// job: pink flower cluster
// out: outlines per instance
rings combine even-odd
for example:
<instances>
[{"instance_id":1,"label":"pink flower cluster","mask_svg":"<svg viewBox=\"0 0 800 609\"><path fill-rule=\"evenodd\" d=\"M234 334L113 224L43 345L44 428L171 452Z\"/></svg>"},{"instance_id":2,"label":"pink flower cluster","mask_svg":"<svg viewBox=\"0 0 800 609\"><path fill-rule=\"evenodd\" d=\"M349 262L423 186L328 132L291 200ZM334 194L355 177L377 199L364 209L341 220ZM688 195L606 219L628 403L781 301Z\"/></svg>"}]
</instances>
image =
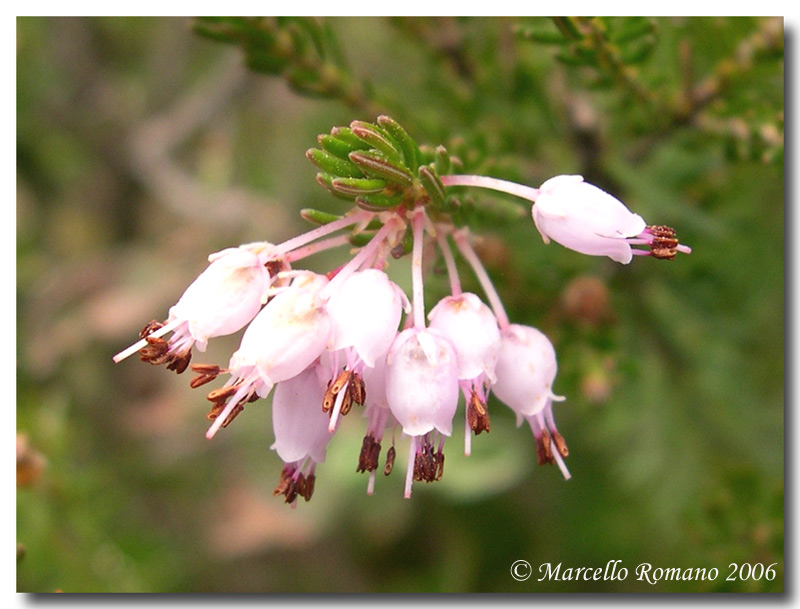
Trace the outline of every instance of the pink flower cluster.
<instances>
[{"instance_id":1,"label":"pink flower cluster","mask_svg":"<svg viewBox=\"0 0 800 609\"><path fill-rule=\"evenodd\" d=\"M195 374L190 386L197 388L224 376L224 384L206 394L211 406L208 439L228 425L250 403L272 395L273 448L285 463L275 493L293 505L299 497L309 500L314 490L316 467L325 460L327 446L354 405L362 410L367 425L356 471L369 473L368 492L372 494L383 446L387 445L382 471L387 475L393 470L398 439L407 438L405 497L410 497L414 481L432 482L441 478L444 465L444 443L451 434L461 395L464 405L465 453L470 454L471 436L491 430L487 403L491 392L516 413L518 425L527 420L534 434L539 464L554 463L569 478L564 460L569 451L553 419L553 404L564 399L552 391L557 369L554 347L544 334L532 327L510 323L498 295L474 250L471 232L427 212L424 202L383 211L359 209L281 244L253 243L211 254L208 268L190 285L162 322L152 322L143 329L140 340L113 358L117 362L137 352L142 360L180 372L190 368ZM510 192L534 201L532 215L540 234L576 251L628 263L635 251L630 245L650 245L652 254L666 259L689 249L679 245L666 227L649 227L619 201L576 176L559 176L534 189L484 177L445 175L440 179L444 186L480 186ZM351 234L373 234L348 263L324 275L293 267L308 255L347 243ZM451 291L426 314L424 303L424 262L438 252L447 266ZM192 350L204 352L210 339L244 329L240 345L224 368L211 364L191 364ZM409 232L412 240L410 300L385 271ZM476 274L488 304L475 294L462 291L452 245Z\"/></svg>"}]
</instances>

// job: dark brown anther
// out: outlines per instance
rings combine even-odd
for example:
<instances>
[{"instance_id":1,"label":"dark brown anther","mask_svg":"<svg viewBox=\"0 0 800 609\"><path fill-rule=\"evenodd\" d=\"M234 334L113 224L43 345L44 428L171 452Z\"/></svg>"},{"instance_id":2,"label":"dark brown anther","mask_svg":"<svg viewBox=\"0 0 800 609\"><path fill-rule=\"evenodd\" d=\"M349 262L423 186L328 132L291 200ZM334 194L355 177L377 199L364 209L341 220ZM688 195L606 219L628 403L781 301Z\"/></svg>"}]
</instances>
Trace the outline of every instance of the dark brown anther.
<instances>
[{"instance_id":1,"label":"dark brown anther","mask_svg":"<svg viewBox=\"0 0 800 609\"><path fill-rule=\"evenodd\" d=\"M289 481L285 480L286 479L281 479L274 489L272 494L277 497L278 496L286 493L289 487Z\"/></svg>"},{"instance_id":2,"label":"dark brown anther","mask_svg":"<svg viewBox=\"0 0 800 609\"><path fill-rule=\"evenodd\" d=\"M428 466L427 463L427 455L423 452L416 452L413 469L413 479L416 481L422 481L427 479Z\"/></svg>"},{"instance_id":3,"label":"dark brown anther","mask_svg":"<svg viewBox=\"0 0 800 609\"><path fill-rule=\"evenodd\" d=\"M413 476L416 481L432 482L440 479L443 473L444 459L444 454L440 451L434 452L433 447L429 444L424 446L416 453L413 471Z\"/></svg>"},{"instance_id":4,"label":"dark brown anther","mask_svg":"<svg viewBox=\"0 0 800 609\"><path fill-rule=\"evenodd\" d=\"M323 397L322 406L322 412L330 414L332 410L335 403L335 394L332 393L330 387L329 387Z\"/></svg>"},{"instance_id":5,"label":"dark brown anther","mask_svg":"<svg viewBox=\"0 0 800 609\"><path fill-rule=\"evenodd\" d=\"M157 320L153 320L145 325L139 334L140 338L144 338L161 328L166 324Z\"/></svg>"},{"instance_id":6,"label":"dark brown anther","mask_svg":"<svg viewBox=\"0 0 800 609\"><path fill-rule=\"evenodd\" d=\"M339 375L328 387L323 397L322 408L322 412L331 413L335 403L337 394L346 386L352 372L348 370L343 370ZM346 414L344 405L341 414ZM349 411L349 404L346 410Z\"/></svg>"},{"instance_id":7,"label":"dark brown anther","mask_svg":"<svg viewBox=\"0 0 800 609\"><path fill-rule=\"evenodd\" d=\"M273 496L278 496L287 492L290 486L293 482L293 470L287 467L284 467L279 478L279 482L273 491Z\"/></svg>"},{"instance_id":8,"label":"dark brown anther","mask_svg":"<svg viewBox=\"0 0 800 609\"><path fill-rule=\"evenodd\" d=\"M545 449L544 444L541 438L536 438L536 443L535 441L537 456L537 463L541 466L550 463L546 453Z\"/></svg>"},{"instance_id":9,"label":"dark brown anther","mask_svg":"<svg viewBox=\"0 0 800 609\"><path fill-rule=\"evenodd\" d=\"M396 451L394 446L392 446L387 450L386 461L384 468L384 475L387 476L391 474L393 467L396 455Z\"/></svg>"},{"instance_id":10,"label":"dark brown anther","mask_svg":"<svg viewBox=\"0 0 800 609\"><path fill-rule=\"evenodd\" d=\"M554 460L552 455L552 451L551 440L550 434L547 429L543 429L542 434L542 440L543 448L547 462L552 463Z\"/></svg>"},{"instance_id":11,"label":"dark brown anther","mask_svg":"<svg viewBox=\"0 0 800 609\"><path fill-rule=\"evenodd\" d=\"M166 364L169 370L173 370L180 374L185 371L189 365L191 358L191 349L179 354L171 353L169 349L169 342L163 338L150 336L155 331L164 326L163 322L152 321L141 330L140 336L146 340L147 345L139 350L140 360L155 365L161 365Z\"/></svg>"},{"instance_id":12,"label":"dark brown anther","mask_svg":"<svg viewBox=\"0 0 800 609\"><path fill-rule=\"evenodd\" d=\"M362 447L359 455L358 464L356 471L358 473L368 471L369 464L368 457L370 450L371 444L374 440L371 435L365 435L362 442Z\"/></svg>"},{"instance_id":13,"label":"dark brown anther","mask_svg":"<svg viewBox=\"0 0 800 609\"><path fill-rule=\"evenodd\" d=\"M211 374L218 375L221 371L220 366L213 364L208 364L200 363L198 364L192 364L191 367L192 371L199 374Z\"/></svg>"},{"instance_id":14,"label":"dark brown anther","mask_svg":"<svg viewBox=\"0 0 800 609\"><path fill-rule=\"evenodd\" d=\"M244 410L243 404L247 401L243 400L234 407L220 427L225 428Z\"/></svg>"},{"instance_id":15,"label":"dark brown anther","mask_svg":"<svg viewBox=\"0 0 800 609\"><path fill-rule=\"evenodd\" d=\"M171 357L168 351L169 347L167 341L161 338L146 336L147 345L139 350L140 360L155 365L160 365L170 361Z\"/></svg>"},{"instance_id":16,"label":"dark brown anther","mask_svg":"<svg viewBox=\"0 0 800 609\"><path fill-rule=\"evenodd\" d=\"M214 402L220 402L225 400L231 396L237 391L238 385L230 385L219 388L213 390L207 394L207 400Z\"/></svg>"},{"instance_id":17,"label":"dark brown anther","mask_svg":"<svg viewBox=\"0 0 800 609\"><path fill-rule=\"evenodd\" d=\"M434 458L435 470L435 475L434 480L439 481L443 474L445 456L441 450L436 453Z\"/></svg>"},{"instance_id":18,"label":"dark brown anther","mask_svg":"<svg viewBox=\"0 0 800 609\"><path fill-rule=\"evenodd\" d=\"M364 405L366 398L366 386L362 377L355 372L351 381L351 390L353 393L353 401L360 405Z\"/></svg>"},{"instance_id":19,"label":"dark brown anther","mask_svg":"<svg viewBox=\"0 0 800 609\"><path fill-rule=\"evenodd\" d=\"M216 375L208 375L200 374L193 378L190 382L190 388L197 388L212 381L216 378Z\"/></svg>"},{"instance_id":20,"label":"dark brown anther","mask_svg":"<svg viewBox=\"0 0 800 609\"><path fill-rule=\"evenodd\" d=\"M671 260L675 258L679 242L676 236L675 230L670 227L661 225L647 227L647 230L655 237L650 245L651 254L654 258Z\"/></svg>"},{"instance_id":21,"label":"dark brown anther","mask_svg":"<svg viewBox=\"0 0 800 609\"><path fill-rule=\"evenodd\" d=\"M552 431L552 438L558 452L561 456L565 458L569 456L569 451L564 439L562 435L556 431Z\"/></svg>"},{"instance_id":22,"label":"dark brown anther","mask_svg":"<svg viewBox=\"0 0 800 609\"><path fill-rule=\"evenodd\" d=\"M359 463L356 472L361 472L374 471L377 467L381 446L371 434L365 436L362 443L362 448L359 457Z\"/></svg>"},{"instance_id":23,"label":"dark brown anther","mask_svg":"<svg viewBox=\"0 0 800 609\"><path fill-rule=\"evenodd\" d=\"M376 440L374 440L370 450L370 461L372 468L370 471L377 469L381 448L381 444Z\"/></svg>"},{"instance_id":24,"label":"dark brown anther","mask_svg":"<svg viewBox=\"0 0 800 609\"><path fill-rule=\"evenodd\" d=\"M313 474L306 478L293 467L286 465L282 470L278 484L273 491L274 496L285 495L285 503L293 503L299 494L308 500L313 492L314 480Z\"/></svg>"},{"instance_id":25,"label":"dark brown anther","mask_svg":"<svg viewBox=\"0 0 800 609\"><path fill-rule=\"evenodd\" d=\"M296 481L296 488L297 494L301 496L305 496L307 483L305 476L301 473L298 473Z\"/></svg>"},{"instance_id":26,"label":"dark brown anther","mask_svg":"<svg viewBox=\"0 0 800 609\"><path fill-rule=\"evenodd\" d=\"M345 386L348 382L351 376L352 371L348 370L343 370L332 384L329 389L332 393L334 395L338 394Z\"/></svg>"},{"instance_id":27,"label":"dark brown anther","mask_svg":"<svg viewBox=\"0 0 800 609\"><path fill-rule=\"evenodd\" d=\"M306 502L310 501L314 491L315 483L315 474L309 474L305 479L305 486L304 491L305 492L301 493L304 498Z\"/></svg>"},{"instance_id":28,"label":"dark brown anther","mask_svg":"<svg viewBox=\"0 0 800 609\"><path fill-rule=\"evenodd\" d=\"M225 402L215 402L210 411L206 416L207 420L214 421L219 415L225 407Z\"/></svg>"},{"instance_id":29,"label":"dark brown anther","mask_svg":"<svg viewBox=\"0 0 800 609\"><path fill-rule=\"evenodd\" d=\"M190 388L197 388L217 378L221 371L219 366L211 364L193 364L190 369L197 374L190 383Z\"/></svg>"},{"instance_id":30,"label":"dark brown anther","mask_svg":"<svg viewBox=\"0 0 800 609\"><path fill-rule=\"evenodd\" d=\"M344 416L350 412L352 405L353 401L351 392L348 389L343 396L340 411L340 415Z\"/></svg>"},{"instance_id":31,"label":"dark brown anther","mask_svg":"<svg viewBox=\"0 0 800 609\"><path fill-rule=\"evenodd\" d=\"M218 417L226 407L228 398L232 396L241 386L241 384L222 387L209 392L207 399L214 403L206 418L212 421ZM242 399L235 405L222 424L223 428L227 427L244 409L244 404L258 399L257 393L252 392Z\"/></svg>"},{"instance_id":32,"label":"dark brown anther","mask_svg":"<svg viewBox=\"0 0 800 609\"><path fill-rule=\"evenodd\" d=\"M167 370L174 370L177 374L181 374L188 368L192 356L191 349L182 354L172 354L169 362L167 365Z\"/></svg>"},{"instance_id":33,"label":"dark brown anther","mask_svg":"<svg viewBox=\"0 0 800 609\"><path fill-rule=\"evenodd\" d=\"M478 396L477 392L473 391L467 408L467 419L471 430L477 435L484 431L490 432L490 425L488 411L484 402L482 402Z\"/></svg>"},{"instance_id":34,"label":"dark brown anther","mask_svg":"<svg viewBox=\"0 0 800 609\"><path fill-rule=\"evenodd\" d=\"M296 481L292 479L290 482L289 487L285 493L286 497L285 499L285 503L289 504L294 502L298 495L298 490Z\"/></svg>"}]
</instances>

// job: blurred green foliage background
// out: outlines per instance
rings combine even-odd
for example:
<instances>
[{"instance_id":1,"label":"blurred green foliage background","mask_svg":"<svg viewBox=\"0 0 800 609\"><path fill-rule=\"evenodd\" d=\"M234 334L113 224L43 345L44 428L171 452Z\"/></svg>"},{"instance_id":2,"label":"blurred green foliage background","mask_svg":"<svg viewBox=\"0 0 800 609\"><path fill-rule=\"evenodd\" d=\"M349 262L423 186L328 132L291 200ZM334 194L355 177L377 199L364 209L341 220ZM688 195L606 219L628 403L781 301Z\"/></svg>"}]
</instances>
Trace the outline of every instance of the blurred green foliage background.
<instances>
[{"instance_id":1,"label":"blurred green foliage background","mask_svg":"<svg viewBox=\"0 0 800 609\"><path fill-rule=\"evenodd\" d=\"M17 23L17 590L29 592L341 592L782 591L784 558L783 19L723 18L484 19L431 18L228 21L151 18L18 18ZM557 174L579 173L615 194L650 223L671 225L694 252L669 263L638 257L628 267L543 244L532 223L489 212L474 220L483 258L514 321L538 326L554 341L559 359L555 418L571 449L567 483L553 467L537 468L533 438L500 403L492 402L492 432L473 439L473 456L461 457L459 431L449 443L446 476L434 485L416 484L412 500L402 499L402 474L379 480L374 497L365 495L366 477L354 473L364 424L352 414L330 446L312 501L293 510L271 495L282 465L273 451L268 403L257 402L211 443L205 440L207 402L181 377L131 359L114 366L110 356L135 340L142 325L165 314L213 251L248 241L281 241L307 228L297 213L304 206L342 213L342 204L318 187L304 151L333 126L374 117L390 113L421 143L446 145L471 171L536 185ZM539 565L601 567L617 559L630 573L623 581L537 581ZM719 569L714 581L642 582L634 574L640 562L662 567ZM726 580L732 564L774 565L776 577ZM223 364L239 342L237 336L213 341L205 360ZM533 564L534 576L523 583L511 578L509 568L520 558ZM430 305L447 292L446 276L433 275L426 285ZM346 252L310 258L309 267L328 271ZM503 196L473 192L477 206L493 210ZM407 270L402 261L390 270L404 286ZM479 289L465 270L465 288Z\"/></svg>"}]
</instances>

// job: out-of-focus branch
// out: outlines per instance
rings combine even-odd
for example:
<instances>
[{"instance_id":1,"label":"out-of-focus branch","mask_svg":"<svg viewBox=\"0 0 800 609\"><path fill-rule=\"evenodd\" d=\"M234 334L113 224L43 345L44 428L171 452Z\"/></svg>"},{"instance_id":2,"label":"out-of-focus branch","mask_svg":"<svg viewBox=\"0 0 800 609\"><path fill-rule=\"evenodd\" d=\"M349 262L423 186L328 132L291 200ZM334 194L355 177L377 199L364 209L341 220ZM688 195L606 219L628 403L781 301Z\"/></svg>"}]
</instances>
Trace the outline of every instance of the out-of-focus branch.
<instances>
[{"instance_id":1,"label":"out-of-focus branch","mask_svg":"<svg viewBox=\"0 0 800 609\"><path fill-rule=\"evenodd\" d=\"M247 73L235 56L231 55L193 90L160 115L146 119L132 129L128 144L129 156L132 170L157 199L176 213L196 221L229 226L241 226L246 223L249 211L256 207L263 213L267 207L277 222L282 222L284 212L278 203L261 195L257 195L235 186L228 187L223 190L212 189L202 184L174 158L175 150L197 130L210 121L230 103L231 99L245 91L248 85Z\"/></svg>"},{"instance_id":2,"label":"out-of-focus branch","mask_svg":"<svg viewBox=\"0 0 800 609\"><path fill-rule=\"evenodd\" d=\"M783 18L771 18L761 21L759 29L750 36L742 41L729 59L722 61L711 75L696 85L686 90L680 104L673 110L673 120L678 123L684 123L693 120L710 103L721 96L733 80L749 71L753 66L755 58L762 53L774 52L783 48Z\"/></svg>"},{"instance_id":3,"label":"out-of-focus branch","mask_svg":"<svg viewBox=\"0 0 800 609\"><path fill-rule=\"evenodd\" d=\"M691 59L692 47L687 43L680 47L682 82L679 96L670 104L663 104L661 125L631 150L630 157L640 158L647 154L669 133L682 126L689 125L713 135L741 141L753 137L760 139L770 151L764 156L765 161L777 156L776 150L783 147L783 136L777 125L783 120L781 111L775 124L760 125L755 131L742 119L722 119L709 112L709 107L714 101L724 97L732 83L746 75L753 67L759 56L782 52L783 46L783 18L769 18L760 20L758 30L742 41L729 58L720 62L712 74L695 85Z\"/></svg>"}]
</instances>

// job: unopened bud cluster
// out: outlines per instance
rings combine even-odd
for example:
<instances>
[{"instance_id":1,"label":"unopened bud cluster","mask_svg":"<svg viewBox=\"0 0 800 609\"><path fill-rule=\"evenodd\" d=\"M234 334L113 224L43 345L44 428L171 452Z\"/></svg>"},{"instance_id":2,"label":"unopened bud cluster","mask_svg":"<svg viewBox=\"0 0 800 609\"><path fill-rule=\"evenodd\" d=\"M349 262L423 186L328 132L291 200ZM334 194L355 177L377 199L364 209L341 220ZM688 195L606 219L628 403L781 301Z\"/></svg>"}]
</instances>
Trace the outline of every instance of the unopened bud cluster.
<instances>
[{"instance_id":1,"label":"unopened bud cluster","mask_svg":"<svg viewBox=\"0 0 800 609\"><path fill-rule=\"evenodd\" d=\"M672 228L648 225L612 196L572 175L548 179L539 189L482 176L453 174L456 163L441 146L433 151L419 147L395 120L381 115L375 124L358 121L321 136L306 156L318 167L317 181L336 196L349 202L350 208L342 217L306 209L302 215L319 226L280 244L250 243L211 254L208 266L170 310L166 320L147 323L138 341L113 358L117 362L137 352L141 360L182 373L191 369L193 389L221 380L221 385L206 394L210 403L208 439L230 424L248 405L271 396L275 451L284 463L275 492L291 504L312 498L317 465L325 461L327 445L354 407L366 418L366 429L355 471L369 474L368 492L373 493L377 472L392 473L400 439L406 446L405 496L410 498L413 481L438 481L444 473L445 445L463 395L465 454L471 453L471 436L490 431L489 397L492 393L533 429L539 464L555 463L568 479L566 443L554 424L553 404L565 399L552 391L557 369L555 350L546 336L534 327L510 323L499 297L473 246L473 234L452 220L458 205L452 187L482 187L513 194L532 201L532 218L546 244L551 240L583 254L606 256L625 265L637 254L669 259L690 249L678 243ZM425 314L423 257L441 256L448 270L451 292ZM210 339L243 330L242 341L225 366L191 362L194 351L204 352ZM356 248L349 262L323 275L296 267L297 262L315 253L346 245ZM386 272L391 260L411 254L411 294L407 296ZM475 273L486 300L462 289L453 249Z\"/></svg>"}]
</instances>

